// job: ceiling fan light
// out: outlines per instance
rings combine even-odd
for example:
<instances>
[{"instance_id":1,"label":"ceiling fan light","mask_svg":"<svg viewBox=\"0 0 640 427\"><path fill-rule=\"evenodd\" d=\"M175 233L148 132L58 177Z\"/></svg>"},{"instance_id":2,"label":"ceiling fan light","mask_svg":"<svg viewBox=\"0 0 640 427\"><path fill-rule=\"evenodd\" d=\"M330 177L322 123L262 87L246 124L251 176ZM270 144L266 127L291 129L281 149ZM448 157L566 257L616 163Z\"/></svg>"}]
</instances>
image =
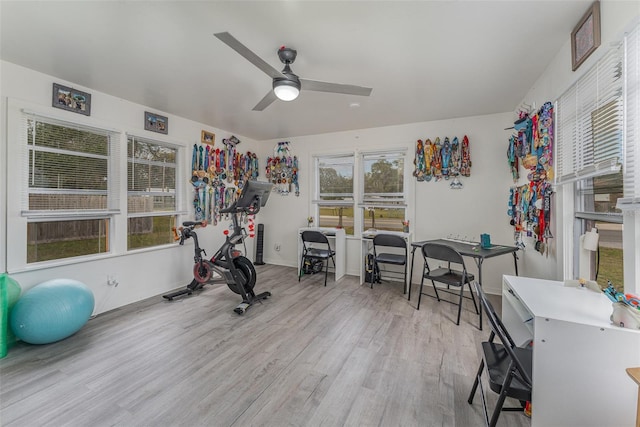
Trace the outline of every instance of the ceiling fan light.
<instances>
[{"instance_id":1,"label":"ceiling fan light","mask_svg":"<svg viewBox=\"0 0 640 427\"><path fill-rule=\"evenodd\" d=\"M273 89L275 94L278 99L285 101L290 101L295 100L298 96L300 91L300 87L299 83L293 81L287 80L280 80L278 81L274 81L273 85Z\"/></svg>"}]
</instances>

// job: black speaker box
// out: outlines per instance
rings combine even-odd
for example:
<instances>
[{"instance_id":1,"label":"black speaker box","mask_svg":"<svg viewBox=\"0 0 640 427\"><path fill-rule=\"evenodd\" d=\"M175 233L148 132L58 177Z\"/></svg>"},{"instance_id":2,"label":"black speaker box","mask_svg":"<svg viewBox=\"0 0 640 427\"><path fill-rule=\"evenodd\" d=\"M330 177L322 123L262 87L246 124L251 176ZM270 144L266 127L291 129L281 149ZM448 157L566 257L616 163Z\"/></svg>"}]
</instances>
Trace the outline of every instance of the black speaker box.
<instances>
[{"instance_id":1,"label":"black speaker box","mask_svg":"<svg viewBox=\"0 0 640 427\"><path fill-rule=\"evenodd\" d=\"M254 265L265 265L263 258L264 252L264 224L258 224L256 237L255 256L255 260Z\"/></svg>"}]
</instances>

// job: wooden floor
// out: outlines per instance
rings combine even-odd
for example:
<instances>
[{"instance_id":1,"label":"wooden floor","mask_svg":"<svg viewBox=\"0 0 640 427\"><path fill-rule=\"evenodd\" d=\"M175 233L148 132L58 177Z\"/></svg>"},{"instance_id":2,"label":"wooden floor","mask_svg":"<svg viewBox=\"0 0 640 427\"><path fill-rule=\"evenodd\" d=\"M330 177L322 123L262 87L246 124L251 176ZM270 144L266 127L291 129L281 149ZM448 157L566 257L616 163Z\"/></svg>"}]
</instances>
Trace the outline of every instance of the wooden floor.
<instances>
[{"instance_id":1,"label":"wooden floor","mask_svg":"<svg viewBox=\"0 0 640 427\"><path fill-rule=\"evenodd\" d=\"M98 316L71 338L49 345L35 346L18 343L0 363L0 425L5 426L326 426L482 426L483 422L480 395L471 406L466 401L479 362L478 345L489 333L477 330L477 318L468 307L463 313L460 327L455 325L456 306L423 297L420 311L415 310L416 294L409 303L397 283L386 282L371 288L357 284L357 278L349 276L336 283L330 279L325 289L322 275L305 276L299 284L293 267L258 266L257 293L269 289L274 296L239 316L232 311L240 299L224 285L208 286L200 294L167 303L160 296ZM521 413L502 413L500 426L529 426L531 421ZM496 397L490 392L490 409Z\"/></svg>"}]
</instances>

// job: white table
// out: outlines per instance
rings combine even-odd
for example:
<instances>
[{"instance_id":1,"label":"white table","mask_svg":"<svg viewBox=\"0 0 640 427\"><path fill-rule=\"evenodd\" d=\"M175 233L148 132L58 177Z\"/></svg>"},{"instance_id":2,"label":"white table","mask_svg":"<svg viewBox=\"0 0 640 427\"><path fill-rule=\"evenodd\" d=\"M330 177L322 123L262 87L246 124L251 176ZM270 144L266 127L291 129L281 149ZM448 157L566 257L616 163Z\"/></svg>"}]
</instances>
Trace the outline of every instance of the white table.
<instances>
[{"instance_id":1,"label":"white table","mask_svg":"<svg viewBox=\"0 0 640 427\"><path fill-rule=\"evenodd\" d=\"M346 267L346 237L345 230L341 229L324 227L306 227L298 229L298 255L297 259L298 265L298 275L300 275L300 262L303 251L301 232L309 230L322 232L329 240L331 247L336 253L334 259L335 259L334 280L337 281L345 275Z\"/></svg>"},{"instance_id":2,"label":"white table","mask_svg":"<svg viewBox=\"0 0 640 427\"><path fill-rule=\"evenodd\" d=\"M640 331L619 327L611 324L612 303L604 294L584 289L564 286L562 282L512 276L503 276L502 321L518 345L533 340L533 356L532 427L545 426L572 426L615 427L634 426L637 388L624 371L627 367L640 365Z\"/></svg>"}]
</instances>

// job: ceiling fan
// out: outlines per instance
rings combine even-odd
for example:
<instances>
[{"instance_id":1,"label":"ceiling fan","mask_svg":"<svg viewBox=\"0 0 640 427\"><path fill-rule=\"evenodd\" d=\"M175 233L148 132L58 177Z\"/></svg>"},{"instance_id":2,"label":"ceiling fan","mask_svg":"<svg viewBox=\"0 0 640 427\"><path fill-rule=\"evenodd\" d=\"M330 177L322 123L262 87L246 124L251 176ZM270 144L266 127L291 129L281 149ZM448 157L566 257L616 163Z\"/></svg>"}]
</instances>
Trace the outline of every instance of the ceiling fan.
<instances>
[{"instance_id":1,"label":"ceiling fan","mask_svg":"<svg viewBox=\"0 0 640 427\"><path fill-rule=\"evenodd\" d=\"M262 59L240 42L228 32L214 33L217 38L234 50L273 79L273 90L268 92L266 96L252 109L256 111L262 111L277 99L288 101L296 99L300 90L306 90L364 96L370 96L372 88L350 85L325 82L300 78L292 72L290 66L296 59L297 51L283 46L278 50L278 57L285 66L281 73Z\"/></svg>"}]
</instances>

